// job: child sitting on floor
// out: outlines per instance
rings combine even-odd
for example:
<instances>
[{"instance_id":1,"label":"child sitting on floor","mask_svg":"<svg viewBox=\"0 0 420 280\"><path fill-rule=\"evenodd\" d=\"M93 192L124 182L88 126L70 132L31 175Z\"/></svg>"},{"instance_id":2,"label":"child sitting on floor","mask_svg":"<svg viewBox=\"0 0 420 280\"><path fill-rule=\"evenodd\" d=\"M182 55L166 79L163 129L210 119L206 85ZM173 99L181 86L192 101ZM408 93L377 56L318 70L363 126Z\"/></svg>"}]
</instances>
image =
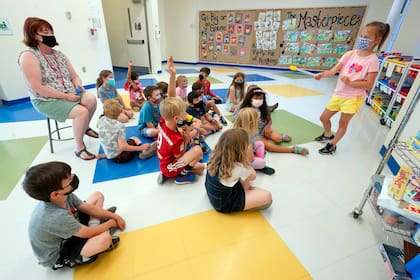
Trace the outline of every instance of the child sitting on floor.
<instances>
[{"instance_id":1,"label":"child sitting on floor","mask_svg":"<svg viewBox=\"0 0 420 280\"><path fill-rule=\"evenodd\" d=\"M137 127L140 133L143 137L148 137L153 138L157 137L159 132L158 125L159 120L161 116L159 108L159 104L162 98L161 96L161 92L159 88L155 86L147 86L144 91L144 93L147 99L140 112L139 116L138 127Z\"/></svg>"},{"instance_id":2,"label":"child sitting on floor","mask_svg":"<svg viewBox=\"0 0 420 280\"><path fill-rule=\"evenodd\" d=\"M248 156L253 147L249 142L249 138L248 134L244 129L238 128L234 128L226 131L222 134L212 153L207 165L207 172L205 185L210 202L217 212L228 213L245 210L262 210L268 208L272 202L272 198L271 193L265 190L251 185L251 183L256 177L255 171L250 164L250 160Z\"/></svg>"},{"instance_id":3,"label":"child sitting on floor","mask_svg":"<svg viewBox=\"0 0 420 280\"><path fill-rule=\"evenodd\" d=\"M187 99L188 78L184 75L179 75L176 80L176 94L184 101L188 100Z\"/></svg>"},{"instance_id":4,"label":"child sitting on floor","mask_svg":"<svg viewBox=\"0 0 420 280\"><path fill-rule=\"evenodd\" d=\"M208 109L205 106L203 102L202 97L200 93L196 91L191 91L193 92L188 93L187 98L189 106L187 108L186 112L196 118L201 119L201 126L199 127L199 131L200 135L204 135L205 136L216 132L221 129L219 122L215 119L208 113Z\"/></svg>"},{"instance_id":5,"label":"child sitting on floor","mask_svg":"<svg viewBox=\"0 0 420 280\"><path fill-rule=\"evenodd\" d=\"M145 95L144 97L142 86L140 81L139 80L139 76L137 72L132 70L132 67L134 64L132 60L128 60L128 67L126 81L124 85L124 90L129 91L130 99L130 105L133 110L137 112L140 110L146 100Z\"/></svg>"},{"instance_id":6,"label":"child sitting on floor","mask_svg":"<svg viewBox=\"0 0 420 280\"><path fill-rule=\"evenodd\" d=\"M248 156L250 160L252 167L256 170L268 175L272 175L276 171L272 168L267 166L265 160L265 147L263 142L256 139L259 139L258 132L259 119L257 111L252 108L242 108L237 114L236 119L234 123L234 127L238 128L242 128L247 131L252 143L253 148L251 152Z\"/></svg>"},{"instance_id":7,"label":"child sitting on floor","mask_svg":"<svg viewBox=\"0 0 420 280\"><path fill-rule=\"evenodd\" d=\"M99 192L95 192L85 201L80 200L73 192L78 188L79 182L77 175L71 173L71 167L63 162L52 161L33 166L26 171L22 185L26 193L33 198L40 201L33 211L29 224L29 237L32 248L40 264L55 270L65 266L72 267L93 262L97 259L98 254L109 251L116 247L120 240L118 236L111 236L110 230L116 229L125 230L125 220L115 213L117 207L112 207L107 210L103 209L104 195Z\"/></svg>"},{"instance_id":8,"label":"child sitting on floor","mask_svg":"<svg viewBox=\"0 0 420 280\"><path fill-rule=\"evenodd\" d=\"M102 70L99 75L97 79L96 85L98 96L103 104L107 99L117 99L122 109L121 113L118 117L118 121L125 123L133 117L133 113L130 108L126 106L121 96L118 92L115 86L115 82L113 73L108 70Z\"/></svg>"},{"instance_id":9,"label":"child sitting on floor","mask_svg":"<svg viewBox=\"0 0 420 280\"><path fill-rule=\"evenodd\" d=\"M124 124L120 123L117 119L121 112L121 108L118 102L109 98L104 104L104 115L100 117L97 124L99 133L100 142L104 150L106 158L111 159L117 163L122 163L130 161L138 154L139 159L146 159L156 154L156 142L144 144L141 144L140 139L134 136L130 137L130 139L126 140L126 128Z\"/></svg>"}]
</instances>

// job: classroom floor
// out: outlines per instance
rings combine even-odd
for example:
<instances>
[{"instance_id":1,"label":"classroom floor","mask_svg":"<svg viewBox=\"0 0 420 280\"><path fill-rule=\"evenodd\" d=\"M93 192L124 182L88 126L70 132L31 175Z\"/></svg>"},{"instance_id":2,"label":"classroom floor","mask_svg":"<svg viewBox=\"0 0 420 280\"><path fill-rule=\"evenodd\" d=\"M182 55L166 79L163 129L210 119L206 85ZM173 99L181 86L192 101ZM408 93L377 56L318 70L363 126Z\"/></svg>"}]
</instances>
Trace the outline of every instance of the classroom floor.
<instances>
[{"instance_id":1,"label":"classroom floor","mask_svg":"<svg viewBox=\"0 0 420 280\"><path fill-rule=\"evenodd\" d=\"M259 173L254 184L273 192L273 205L268 209L260 212L223 215L213 211L206 195L203 175L194 184L178 186L171 181L159 186L156 182L158 172L151 171L144 174L93 182L95 172L114 172L101 170L96 161L83 161L74 156L73 141L54 143L55 154L49 152L46 120L34 118L24 121L20 118L4 120L6 114L0 113L0 150L2 154L2 175L9 179L0 181L1 189L10 189L0 201L0 213L3 229L0 236L2 243L0 273L2 279L116 279L313 279L325 280L340 279L388 279L378 247L384 236L368 206L360 220L354 220L350 213L359 202L380 160L379 151L389 130L379 124L378 117L372 109L365 105L353 119L334 156L319 155L318 150L324 145L311 141L301 145L311 150L309 156L267 153L267 163L277 171L272 177ZM120 246L94 263L76 270L64 269L55 272L38 265L28 242L27 226L32 210L37 202L26 195L21 188L22 172L30 165L53 160L66 161L82 181L76 194L83 199L95 190L105 194L105 208L116 204L118 213L127 221L126 231L122 233ZM216 80L211 87L222 95L231 81L234 71L241 70L253 79L248 83L255 83L269 90L268 104L279 102L279 109L319 126L319 117L335 87L336 77L319 81L298 75L283 75L278 71L236 67L218 67L214 67L210 76ZM200 66L178 64L177 69L189 78L196 77ZM99 141L85 136L85 144L91 152L99 152ZM141 79L167 81L169 74L165 69L161 75L144 75ZM213 148L220 133L208 137L206 143ZM96 127L95 121L102 112L99 105L91 126ZM136 126L138 114L126 126ZM333 129L337 129L338 117L333 117ZM16 182L10 177L17 172ZM124 174L124 168L114 173Z\"/></svg>"}]
</instances>

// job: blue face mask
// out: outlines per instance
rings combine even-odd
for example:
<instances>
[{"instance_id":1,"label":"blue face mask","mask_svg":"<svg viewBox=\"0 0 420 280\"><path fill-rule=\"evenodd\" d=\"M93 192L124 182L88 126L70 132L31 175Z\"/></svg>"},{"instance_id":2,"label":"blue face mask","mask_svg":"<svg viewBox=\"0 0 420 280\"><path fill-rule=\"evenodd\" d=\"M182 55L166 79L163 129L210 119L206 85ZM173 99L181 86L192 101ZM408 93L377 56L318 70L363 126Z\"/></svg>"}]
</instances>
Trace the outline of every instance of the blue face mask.
<instances>
[{"instance_id":1,"label":"blue face mask","mask_svg":"<svg viewBox=\"0 0 420 280\"><path fill-rule=\"evenodd\" d=\"M109 79L108 81L108 85L112 87L115 86L115 80L113 79Z\"/></svg>"},{"instance_id":2,"label":"blue face mask","mask_svg":"<svg viewBox=\"0 0 420 280\"><path fill-rule=\"evenodd\" d=\"M370 44L370 39L367 38L359 37L356 45L356 49L363 50L368 48Z\"/></svg>"}]
</instances>

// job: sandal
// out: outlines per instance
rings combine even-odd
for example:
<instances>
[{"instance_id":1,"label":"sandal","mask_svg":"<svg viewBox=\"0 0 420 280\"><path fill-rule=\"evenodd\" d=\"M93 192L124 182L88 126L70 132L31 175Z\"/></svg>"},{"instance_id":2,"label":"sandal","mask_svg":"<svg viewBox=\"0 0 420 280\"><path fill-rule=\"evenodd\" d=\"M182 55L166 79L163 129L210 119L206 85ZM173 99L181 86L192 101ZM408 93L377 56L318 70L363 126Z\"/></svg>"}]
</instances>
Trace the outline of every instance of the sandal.
<instances>
[{"instance_id":1,"label":"sandal","mask_svg":"<svg viewBox=\"0 0 420 280\"><path fill-rule=\"evenodd\" d=\"M309 154L309 150L308 149L303 147L295 146L294 149L294 153L303 155L305 156Z\"/></svg>"},{"instance_id":2,"label":"sandal","mask_svg":"<svg viewBox=\"0 0 420 280\"><path fill-rule=\"evenodd\" d=\"M90 128L88 128L85 132L85 134L93 138L99 138L99 136L97 132Z\"/></svg>"},{"instance_id":3,"label":"sandal","mask_svg":"<svg viewBox=\"0 0 420 280\"><path fill-rule=\"evenodd\" d=\"M97 157L93 154L87 151L86 148L84 148L78 152L75 152L75 155L80 158L84 160L91 160L96 158ZM89 157L82 157L82 153L84 153Z\"/></svg>"},{"instance_id":4,"label":"sandal","mask_svg":"<svg viewBox=\"0 0 420 280\"><path fill-rule=\"evenodd\" d=\"M292 140L291 136L290 136L286 134L280 133L281 138L280 142L291 142Z\"/></svg>"}]
</instances>

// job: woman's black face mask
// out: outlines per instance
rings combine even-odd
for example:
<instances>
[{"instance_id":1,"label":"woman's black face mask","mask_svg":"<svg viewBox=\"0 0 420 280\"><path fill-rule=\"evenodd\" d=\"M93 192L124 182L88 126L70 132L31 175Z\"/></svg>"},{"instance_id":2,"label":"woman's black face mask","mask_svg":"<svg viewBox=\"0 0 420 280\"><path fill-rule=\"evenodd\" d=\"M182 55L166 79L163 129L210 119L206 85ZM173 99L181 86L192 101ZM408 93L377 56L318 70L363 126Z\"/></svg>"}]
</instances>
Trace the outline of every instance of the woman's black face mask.
<instances>
[{"instance_id":1,"label":"woman's black face mask","mask_svg":"<svg viewBox=\"0 0 420 280\"><path fill-rule=\"evenodd\" d=\"M57 45L58 45L56 39L54 35L39 35L42 36L42 43L52 48L53 47Z\"/></svg>"}]
</instances>

